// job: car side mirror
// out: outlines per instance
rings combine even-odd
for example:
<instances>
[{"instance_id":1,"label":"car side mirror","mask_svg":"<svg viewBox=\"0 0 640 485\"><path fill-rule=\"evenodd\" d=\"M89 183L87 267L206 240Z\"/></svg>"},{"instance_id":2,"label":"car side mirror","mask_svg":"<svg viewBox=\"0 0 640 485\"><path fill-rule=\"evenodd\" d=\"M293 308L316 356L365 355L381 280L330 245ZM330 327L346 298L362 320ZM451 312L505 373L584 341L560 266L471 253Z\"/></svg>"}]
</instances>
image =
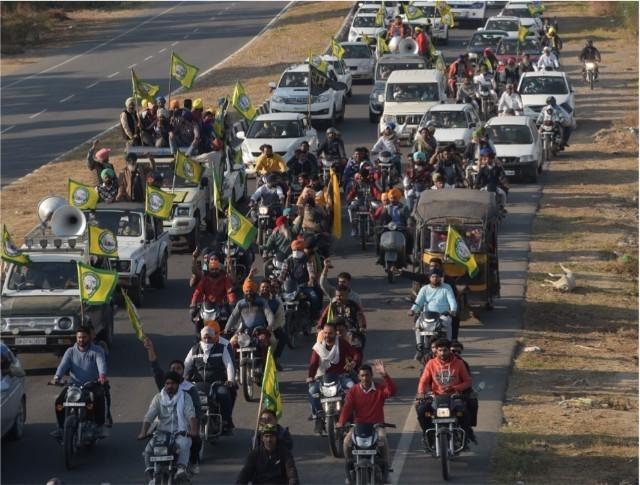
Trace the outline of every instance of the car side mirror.
<instances>
[{"instance_id":1,"label":"car side mirror","mask_svg":"<svg viewBox=\"0 0 640 485\"><path fill-rule=\"evenodd\" d=\"M482 31L485 29L482 27L480 27L475 30L477 31Z\"/></svg>"},{"instance_id":2,"label":"car side mirror","mask_svg":"<svg viewBox=\"0 0 640 485\"><path fill-rule=\"evenodd\" d=\"M244 131L239 131L234 135L239 139L245 139L245 135L246 136Z\"/></svg>"},{"instance_id":3,"label":"car side mirror","mask_svg":"<svg viewBox=\"0 0 640 485\"><path fill-rule=\"evenodd\" d=\"M9 371L11 376L19 378L24 377L25 377L26 374L25 370L21 367L17 366L11 366Z\"/></svg>"}]
</instances>

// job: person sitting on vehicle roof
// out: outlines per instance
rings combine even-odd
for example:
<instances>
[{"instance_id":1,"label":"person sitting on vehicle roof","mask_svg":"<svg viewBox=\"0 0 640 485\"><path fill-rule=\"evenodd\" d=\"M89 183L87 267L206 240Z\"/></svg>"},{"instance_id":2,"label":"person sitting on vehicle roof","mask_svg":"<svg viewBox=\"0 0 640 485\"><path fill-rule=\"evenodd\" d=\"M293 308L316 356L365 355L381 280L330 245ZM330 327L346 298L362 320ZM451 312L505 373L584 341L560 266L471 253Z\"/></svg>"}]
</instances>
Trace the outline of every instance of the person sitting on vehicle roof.
<instances>
[{"instance_id":1,"label":"person sitting on vehicle roof","mask_svg":"<svg viewBox=\"0 0 640 485\"><path fill-rule=\"evenodd\" d=\"M102 202L110 203L115 201L118 193L118 184L116 180L115 173L112 168L106 168L101 171L100 175L102 183L96 187L97 191L98 191L99 201Z\"/></svg>"},{"instance_id":2,"label":"person sitting on vehicle roof","mask_svg":"<svg viewBox=\"0 0 640 485\"><path fill-rule=\"evenodd\" d=\"M125 108L120 115L120 126L123 138L126 141L127 145L140 145L140 141L139 128L140 122L136 108L135 98L129 96L125 103Z\"/></svg>"},{"instance_id":3,"label":"person sitting on vehicle roof","mask_svg":"<svg viewBox=\"0 0 640 485\"><path fill-rule=\"evenodd\" d=\"M416 26L414 30L415 32L414 39L418 47L418 54L424 57L427 62L431 63L431 42L429 37L423 30L422 26Z\"/></svg>"},{"instance_id":4,"label":"person sitting on vehicle roof","mask_svg":"<svg viewBox=\"0 0 640 485\"><path fill-rule=\"evenodd\" d=\"M260 146L261 154L256 161L255 170L257 174L261 176L271 172L286 173L287 169L285 162L281 156L273 152L273 147L267 143Z\"/></svg>"},{"instance_id":5,"label":"person sitting on vehicle roof","mask_svg":"<svg viewBox=\"0 0 640 485\"><path fill-rule=\"evenodd\" d=\"M386 35L386 40L388 41L395 37L403 38L407 36L409 32L403 23L401 15L397 15L394 20L389 26Z\"/></svg>"},{"instance_id":6,"label":"person sitting on vehicle roof","mask_svg":"<svg viewBox=\"0 0 640 485\"><path fill-rule=\"evenodd\" d=\"M169 134L171 129L169 121L169 111L164 108L159 108L156 113L156 118L153 127L154 146L158 148L169 148Z\"/></svg>"},{"instance_id":7,"label":"person sitting on vehicle roof","mask_svg":"<svg viewBox=\"0 0 640 485\"><path fill-rule=\"evenodd\" d=\"M155 159L149 154L145 154L149 160L149 166L141 165L137 162L138 156L134 153L128 153L126 156L126 164L124 169L120 174L118 180L118 192L116 200L118 201L145 202L146 182L148 175L154 172L156 167Z\"/></svg>"},{"instance_id":8,"label":"person sitting on vehicle roof","mask_svg":"<svg viewBox=\"0 0 640 485\"><path fill-rule=\"evenodd\" d=\"M169 141L172 153L177 153L178 148L186 148L185 153L188 156L196 154L200 143L201 134L199 125L194 120L191 111L193 104L190 99L183 100L183 108L176 107L171 116L170 124L171 128L169 135Z\"/></svg>"},{"instance_id":9,"label":"person sitting on vehicle roof","mask_svg":"<svg viewBox=\"0 0 640 485\"><path fill-rule=\"evenodd\" d=\"M98 186L101 182L101 172L107 168L114 170L114 166L109 162L109 156L111 149L107 148L102 148L96 152L96 149L100 141L96 139L88 151L86 160L88 169L94 172L95 176L95 180L94 185Z\"/></svg>"}]
</instances>

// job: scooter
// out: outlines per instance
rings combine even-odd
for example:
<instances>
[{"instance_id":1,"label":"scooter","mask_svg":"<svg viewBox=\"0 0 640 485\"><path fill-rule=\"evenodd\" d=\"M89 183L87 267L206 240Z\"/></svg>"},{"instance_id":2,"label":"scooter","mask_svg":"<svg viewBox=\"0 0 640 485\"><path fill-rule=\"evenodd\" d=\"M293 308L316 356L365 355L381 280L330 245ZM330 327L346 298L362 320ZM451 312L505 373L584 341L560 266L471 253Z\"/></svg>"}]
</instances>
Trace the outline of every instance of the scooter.
<instances>
[{"instance_id":1,"label":"scooter","mask_svg":"<svg viewBox=\"0 0 640 485\"><path fill-rule=\"evenodd\" d=\"M406 240L404 233L405 228L392 222L382 227L382 233L379 242L379 250L382 254L382 259L387 277L389 283L393 283L394 277L394 268L401 268L406 266L406 256L405 254Z\"/></svg>"}]
</instances>

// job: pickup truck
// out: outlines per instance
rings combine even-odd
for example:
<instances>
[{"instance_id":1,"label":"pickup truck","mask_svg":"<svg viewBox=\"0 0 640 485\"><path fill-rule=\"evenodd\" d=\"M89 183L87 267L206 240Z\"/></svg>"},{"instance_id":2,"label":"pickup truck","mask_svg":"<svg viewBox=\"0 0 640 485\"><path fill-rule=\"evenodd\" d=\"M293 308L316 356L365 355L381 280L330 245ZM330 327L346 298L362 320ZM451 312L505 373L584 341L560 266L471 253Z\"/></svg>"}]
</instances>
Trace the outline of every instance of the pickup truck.
<instances>
[{"instance_id":1,"label":"pickup truck","mask_svg":"<svg viewBox=\"0 0 640 485\"><path fill-rule=\"evenodd\" d=\"M77 262L90 263L81 237L71 239L47 237L39 226L27 235L27 244L22 248L31 260L29 266L8 265L1 291L1 302L0 337L5 344L16 352L50 352L61 356L67 348L75 343L75 330L82 325L89 325L94 329L97 341L103 341L110 347L112 343L114 328L114 309L111 302L103 305L86 305L81 309L78 281Z\"/></svg>"},{"instance_id":2,"label":"pickup truck","mask_svg":"<svg viewBox=\"0 0 640 485\"><path fill-rule=\"evenodd\" d=\"M116 235L118 247L118 258L110 261L112 268L118 270L118 283L121 288L125 288L133 303L137 306L142 306L144 301L144 290L148 283L155 288L163 288L167 280L170 239L169 234L165 229L161 220L146 214L144 204L137 202L117 202L115 203L101 203L93 210L85 211L88 223L110 230Z\"/></svg>"}]
</instances>

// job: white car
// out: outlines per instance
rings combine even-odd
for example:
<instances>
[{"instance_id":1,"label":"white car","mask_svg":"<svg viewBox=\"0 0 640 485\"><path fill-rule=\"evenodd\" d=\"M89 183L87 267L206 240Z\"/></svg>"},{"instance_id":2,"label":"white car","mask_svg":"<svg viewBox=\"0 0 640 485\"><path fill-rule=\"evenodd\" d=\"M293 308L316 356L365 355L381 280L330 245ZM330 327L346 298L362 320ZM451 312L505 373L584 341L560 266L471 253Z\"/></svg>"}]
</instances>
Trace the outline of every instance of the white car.
<instances>
[{"instance_id":1,"label":"white car","mask_svg":"<svg viewBox=\"0 0 640 485\"><path fill-rule=\"evenodd\" d=\"M487 6L485 1L465 0L457 0L455 1L449 1L445 3L451 8L456 24L463 22L473 22L477 25L482 25L485 19Z\"/></svg>"},{"instance_id":2,"label":"white car","mask_svg":"<svg viewBox=\"0 0 640 485\"><path fill-rule=\"evenodd\" d=\"M442 23L441 18L435 7L435 1L415 1L410 4L416 7L418 7L427 15L424 17L411 20L408 20L406 14L401 15L403 22L408 23L413 26L419 26L424 27L426 33L429 33L429 38L438 40L437 44L439 45L448 43L449 37L449 26Z\"/></svg>"},{"instance_id":3,"label":"white car","mask_svg":"<svg viewBox=\"0 0 640 485\"><path fill-rule=\"evenodd\" d=\"M533 32L537 32L542 29L543 24L539 16L531 14L529 10L529 5L526 3L513 3L509 2L498 15L502 17L515 17L519 18L521 24Z\"/></svg>"},{"instance_id":4,"label":"white car","mask_svg":"<svg viewBox=\"0 0 640 485\"><path fill-rule=\"evenodd\" d=\"M253 120L246 133L242 132L236 133L236 137L243 139L241 150L244 164L248 174L255 175L255 161L261 155L260 146L267 143L273 147L273 151L281 156L287 163L293 156L295 151L304 140L310 144L310 152L316 153L318 146L317 131L309 124L306 115L299 113L260 114Z\"/></svg>"},{"instance_id":5,"label":"white car","mask_svg":"<svg viewBox=\"0 0 640 485\"><path fill-rule=\"evenodd\" d=\"M476 128L480 126L481 121L473 105L469 104L450 104L438 104L430 108L421 121L420 126L424 126L429 121L433 121L436 127L434 135L439 145L446 145L454 143L458 151L462 152L471 141L472 133Z\"/></svg>"},{"instance_id":6,"label":"white car","mask_svg":"<svg viewBox=\"0 0 640 485\"><path fill-rule=\"evenodd\" d=\"M359 5L357 12L356 10L356 15L361 14L377 14L381 6L380 4L370 3L363 3ZM384 16L385 22L385 27L393 18L395 12L391 9L386 9L385 7L385 12Z\"/></svg>"},{"instance_id":7,"label":"white car","mask_svg":"<svg viewBox=\"0 0 640 485\"><path fill-rule=\"evenodd\" d=\"M346 64L344 60L338 58L332 55L322 55L321 59L329 63L329 65L333 67L333 71L337 80L345 84L347 88L346 91L346 96L349 97L352 95L352 90L353 78L349 68Z\"/></svg>"},{"instance_id":8,"label":"white car","mask_svg":"<svg viewBox=\"0 0 640 485\"><path fill-rule=\"evenodd\" d=\"M485 30L489 31L494 30L503 31L507 33L509 38L518 38L519 29L521 25L519 17L495 16L489 18L485 24L483 28L477 30Z\"/></svg>"},{"instance_id":9,"label":"white car","mask_svg":"<svg viewBox=\"0 0 640 485\"><path fill-rule=\"evenodd\" d=\"M365 42L342 42L341 45L345 51L343 56L343 60L350 71L352 79L362 79L373 80L375 64L375 57L370 47Z\"/></svg>"},{"instance_id":10,"label":"white car","mask_svg":"<svg viewBox=\"0 0 640 485\"><path fill-rule=\"evenodd\" d=\"M488 136L496 151L496 156L502 165L508 177L519 178L531 183L536 183L538 174L542 171L543 161L543 154L540 137L534 121L526 116L498 116L490 119L485 126Z\"/></svg>"},{"instance_id":11,"label":"white car","mask_svg":"<svg viewBox=\"0 0 640 485\"><path fill-rule=\"evenodd\" d=\"M310 100L311 115L313 120L325 120L335 125L335 121L344 119L345 103L345 91L330 88L317 95L312 96L309 101L309 65L305 63L292 66L285 70L278 83L270 83L270 87L273 91L270 101L270 113L308 113ZM333 72L331 66L329 73Z\"/></svg>"},{"instance_id":12,"label":"white car","mask_svg":"<svg viewBox=\"0 0 640 485\"><path fill-rule=\"evenodd\" d=\"M395 123L399 129L404 124L404 128L400 134L400 140L411 140L425 112L433 106L446 100L445 90L446 78L439 70L398 70L391 73L387 80L384 95L380 95L379 102L384 102L384 109L379 124L379 132L383 131L386 124Z\"/></svg>"},{"instance_id":13,"label":"white car","mask_svg":"<svg viewBox=\"0 0 640 485\"><path fill-rule=\"evenodd\" d=\"M361 14L356 14L353 19L348 35L348 41L353 42L361 40L363 34L374 40L379 33L383 33L385 30L384 26L376 25L376 13L363 13Z\"/></svg>"},{"instance_id":14,"label":"white car","mask_svg":"<svg viewBox=\"0 0 640 485\"><path fill-rule=\"evenodd\" d=\"M546 104L546 99L550 96L554 96L556 100L557 105L561 106L570 117L570 123L575 119L575 100L573 90L565 72L560 71L537 71L523 73L518 84L517 91L520 94L526 113L533 117L538 115L540 111Z\"/></svg>"}]
</instances>

